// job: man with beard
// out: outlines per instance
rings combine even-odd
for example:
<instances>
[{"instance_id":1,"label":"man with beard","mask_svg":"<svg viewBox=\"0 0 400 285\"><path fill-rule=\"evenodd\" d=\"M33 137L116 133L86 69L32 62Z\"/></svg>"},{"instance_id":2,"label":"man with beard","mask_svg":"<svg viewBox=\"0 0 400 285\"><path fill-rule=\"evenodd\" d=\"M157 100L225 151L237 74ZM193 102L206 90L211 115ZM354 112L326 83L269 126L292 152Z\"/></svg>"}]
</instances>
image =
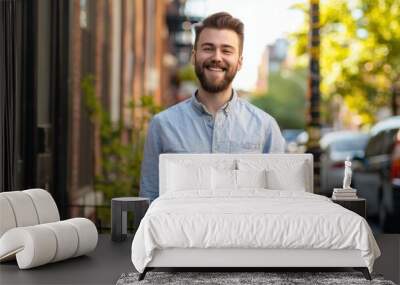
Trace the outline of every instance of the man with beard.
<instances>
[{"instance_id":1,"label":"man with beard","mask_svg":"<svg viewBox=\"0 0 400 285\"><path fill-rule=\"evenodd\" d=\"M275 120L268 114L240 98L232 88L231 83L242 64L243 39L244 35L243 31L244 27L242 22L224 11L210 16L197 25L195 30L196 34L194 46L192 53L192 62L195 67L195 71L200 83L198 90L188 99L154 116L150 124L144 150L144 158L142 162L140 196L149 198L152 202L159 194L159 175L158 171L159 155L163 153L283 153L285 141Z\"/></svg>"}]
</instances>

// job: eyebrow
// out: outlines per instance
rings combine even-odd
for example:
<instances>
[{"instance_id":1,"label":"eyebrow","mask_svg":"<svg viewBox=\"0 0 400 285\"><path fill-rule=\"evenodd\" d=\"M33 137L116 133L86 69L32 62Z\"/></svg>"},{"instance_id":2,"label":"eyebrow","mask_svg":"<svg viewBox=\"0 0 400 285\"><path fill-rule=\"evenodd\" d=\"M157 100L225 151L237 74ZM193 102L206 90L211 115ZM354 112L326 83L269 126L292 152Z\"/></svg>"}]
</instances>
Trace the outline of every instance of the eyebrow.
<instances>
[{"instance_id":1,"label":"eyebrow","mask_svg":"<svg viewBox=\"0 0 400 285\"><path fill-rule=\"evenodd\" d=\"M222 46L223 48L227 48L235 50L236 49L232 46L227 44L223 44ZM207 43L203 43L202 42L201 47L206 46L215 46L215 44L211 43L209 43L205 42Z\"/></svg>"}]
</instances>

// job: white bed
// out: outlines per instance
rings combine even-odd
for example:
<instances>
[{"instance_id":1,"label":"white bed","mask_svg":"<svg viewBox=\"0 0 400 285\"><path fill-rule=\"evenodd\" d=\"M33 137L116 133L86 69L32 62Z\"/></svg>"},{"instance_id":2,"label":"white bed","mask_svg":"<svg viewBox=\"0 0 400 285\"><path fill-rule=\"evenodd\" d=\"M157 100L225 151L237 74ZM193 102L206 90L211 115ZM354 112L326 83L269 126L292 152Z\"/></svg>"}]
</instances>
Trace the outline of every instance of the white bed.
<instances>
[{"instance_id":1,"label":"white bed","mask_svg":"<svg viewBox=\"0 0 400 285\"><path fill-rule=\"evenodd\" d=\"M137 270L142 273L140 279L144 278L146 271L156 267L353 267L361 270L368 280L375 259L380 256L380 252L367 222L360 216L332 202L325 197L313 194L313 163L311 154L288 155L266 154L162 154L160 158L160 197L153 202L142 221L132 243L132 261Z\"/></svg>"}]
</instances>

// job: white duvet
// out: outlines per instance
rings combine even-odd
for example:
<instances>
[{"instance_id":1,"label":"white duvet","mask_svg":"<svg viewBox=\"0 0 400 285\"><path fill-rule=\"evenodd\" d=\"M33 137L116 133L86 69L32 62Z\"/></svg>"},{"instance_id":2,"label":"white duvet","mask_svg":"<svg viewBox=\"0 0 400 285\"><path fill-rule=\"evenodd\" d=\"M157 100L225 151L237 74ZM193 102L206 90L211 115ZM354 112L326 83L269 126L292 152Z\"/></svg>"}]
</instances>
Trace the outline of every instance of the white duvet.
<instances>
[{"instance_id":1,"label":"white duvet","mask_svg":"<svg viewBox=\"0 0 400 285\"><path fill-rule=\"evenodd\" d=\"M304 192L252 189L233 192L219 192L217 198L215 193L200 193L196 191L174 192L165 194L154 201L142 220L132 243L132 261L136 269L141 273L152 259L154 250L168 248L271 248L278 249L282 248L321 249L359 249L367 267L371 273L374 261L381 254L367 222L360 216L332 202L327 198L322 196Z\"/></svg>"}]
</instances>

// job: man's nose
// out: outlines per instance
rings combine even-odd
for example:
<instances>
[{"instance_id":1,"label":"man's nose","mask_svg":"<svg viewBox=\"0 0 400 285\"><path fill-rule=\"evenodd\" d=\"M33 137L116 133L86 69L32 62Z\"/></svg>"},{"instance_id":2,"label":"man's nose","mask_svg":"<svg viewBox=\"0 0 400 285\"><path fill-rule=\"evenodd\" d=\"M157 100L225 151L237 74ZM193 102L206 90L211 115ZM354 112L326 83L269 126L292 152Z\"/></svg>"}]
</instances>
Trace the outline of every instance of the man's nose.
<instances>
[{"instance_id":1,"label":"man's nose","mask_svg":"<svg viewBox=\"0 0 400 285\"><path fill-rule=\"evenodd\" d=\"M222 54L220 50L219 49L215 49L214 54L213 52L212 60L218 62L222 61Z\"/></svg>"}]
</instances>

